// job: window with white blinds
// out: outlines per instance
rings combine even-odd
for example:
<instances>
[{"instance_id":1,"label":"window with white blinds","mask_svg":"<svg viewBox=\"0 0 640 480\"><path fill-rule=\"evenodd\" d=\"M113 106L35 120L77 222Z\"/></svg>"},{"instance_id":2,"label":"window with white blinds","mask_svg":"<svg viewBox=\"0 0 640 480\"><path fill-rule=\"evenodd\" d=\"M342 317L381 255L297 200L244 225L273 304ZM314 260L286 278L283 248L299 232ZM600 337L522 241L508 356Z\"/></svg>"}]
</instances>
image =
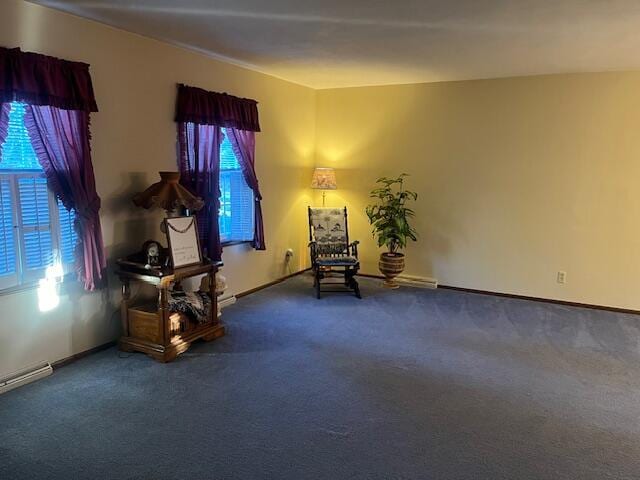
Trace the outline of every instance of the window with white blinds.
<instances>
[{"instance_id":1,"label":"window with white blinds","mask_svg":"<svg viewBox=\"0 0 640 480\"><path fill-rule=\"evenodd\" d=\"M219 223L220 235L222 243L249 241L254 240L254 196L253 191L247 184L230 142L225 134L220 150L220 187L221 195L220 200Z\"/></svg>"},{"instance_id":2,"label":"window with white blinds","mask_svg":"<svg viewBox=\"0 0 640 480\"><path fill-rule=\"evenodd\" d=\"M0 289L10 288L23 284L37 281L44 278L46 269L60 263L69 270L74 261L74 253L77 237L74 227L74 212L67 210L48 188L46 179L33 149L24 123L25 105L13 102L10 113L7 139L0 147Z\"/></svg>"}]
</instances>

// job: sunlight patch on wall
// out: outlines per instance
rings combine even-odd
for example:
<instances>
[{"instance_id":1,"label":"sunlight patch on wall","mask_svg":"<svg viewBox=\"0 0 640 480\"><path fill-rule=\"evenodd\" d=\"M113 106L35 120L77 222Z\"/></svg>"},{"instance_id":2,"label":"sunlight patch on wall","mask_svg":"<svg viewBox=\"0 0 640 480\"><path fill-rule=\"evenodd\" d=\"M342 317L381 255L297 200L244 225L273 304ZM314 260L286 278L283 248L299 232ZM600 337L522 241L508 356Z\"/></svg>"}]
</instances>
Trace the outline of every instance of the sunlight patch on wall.
<instances>
[{"instance_id":1,"label":"sunlight patch on wall","mask_svg":"<svg viewBox=\"0 0 640 480\"><path fill-rule=\"evenodd\" d=\"M54 309L58 306L60 301L58 289L59 289L59 285L62 281L64 274L63 268L61 263L57 262L56 264L47 268L46 271L45 278L39 281L38 296L39 310L42 312L50 311Z\"/></svg>"}]
</instances>

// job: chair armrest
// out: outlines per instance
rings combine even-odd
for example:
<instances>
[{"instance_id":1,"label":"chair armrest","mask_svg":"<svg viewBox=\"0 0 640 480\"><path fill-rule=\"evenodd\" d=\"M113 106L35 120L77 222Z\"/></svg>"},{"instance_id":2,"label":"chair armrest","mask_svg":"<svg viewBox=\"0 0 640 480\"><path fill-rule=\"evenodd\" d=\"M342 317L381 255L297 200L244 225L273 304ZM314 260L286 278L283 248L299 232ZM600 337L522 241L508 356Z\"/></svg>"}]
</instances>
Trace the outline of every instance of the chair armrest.
<instances>
[{"instance_id":1,"label":"chair armrest","mask_svg":"<svg viewBox=\"0 0 640 480\"><path fill-rule=\"evenodd\" d=\"M317 258L317 245L316 241L310 241L308 244L308 246L310 250L310 252L312 263L314 263L316 258Z\"/></svg>"},{"instance_id":2,"label":"chair armrest","mask_svg":"<svg viewBox=\"0 0 640 480\"><path fill-rule=\"evenodd\" d=\"M357 246L358 246L360 242L356 240L356 241L351 242L348 246L348 250L350 255L355 256L353 257L358 258L358 253Z\"/></svg>"}]
</instances>

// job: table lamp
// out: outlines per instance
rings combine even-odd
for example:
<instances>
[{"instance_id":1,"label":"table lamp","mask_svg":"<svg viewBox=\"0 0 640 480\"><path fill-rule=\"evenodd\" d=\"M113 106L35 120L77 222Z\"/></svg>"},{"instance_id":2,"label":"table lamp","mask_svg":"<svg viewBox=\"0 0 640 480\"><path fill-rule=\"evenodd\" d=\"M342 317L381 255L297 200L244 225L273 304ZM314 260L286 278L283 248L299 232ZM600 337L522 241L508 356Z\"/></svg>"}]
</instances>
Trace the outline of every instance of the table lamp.
<instances>
[{"instance_id":1,"label":"table lamp","mask_svg":"<svg viewBox=\"0 0 640 480\"><path fill-rule=\"evenodd\" d=\"M325 207L325 202L326 190L333 190L337 189L335 170L333 168L325 167L316 167L314 170L311 183L311 189L317 189L322 190L323 207Z\"/></svg>"},{"instance_id":2,"label":"table lamp","mask_svg":"<svg viewBox=\"0 0 640 480\"><path fill-rule=\"evenodd\" d=\"M174 217L182 215L182 209L185 208L191 211L195 211L200 209L205 205L201 198L195 196L179 183L180 172L160 172L161 181L152 185L143 192L138 193L133 198L134 205L148 209L154 207L158 207L166 210L168 217Z\"/></svg>"}]
</instances>

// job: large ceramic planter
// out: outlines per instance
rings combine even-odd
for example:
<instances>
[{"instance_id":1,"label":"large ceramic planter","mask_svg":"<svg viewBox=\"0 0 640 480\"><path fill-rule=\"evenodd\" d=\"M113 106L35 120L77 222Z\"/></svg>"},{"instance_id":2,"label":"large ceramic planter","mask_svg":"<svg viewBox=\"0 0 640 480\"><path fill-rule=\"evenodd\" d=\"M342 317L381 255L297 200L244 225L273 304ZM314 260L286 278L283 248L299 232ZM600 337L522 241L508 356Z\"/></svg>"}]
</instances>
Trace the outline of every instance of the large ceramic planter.
<instances>
[{"instance_id":1,"label":"large ceramic planter","mask_svg":"<svg viewBox=\"0 0 640 480\"><path fill-rule=\"evenodd\" d=\"M385 279L383 283L385 287L394 289L399 288L399 286L395 279L404 269L404 254L398 253L385 252L380 255L379 268Z\"/></svg>"}]
</instances>

